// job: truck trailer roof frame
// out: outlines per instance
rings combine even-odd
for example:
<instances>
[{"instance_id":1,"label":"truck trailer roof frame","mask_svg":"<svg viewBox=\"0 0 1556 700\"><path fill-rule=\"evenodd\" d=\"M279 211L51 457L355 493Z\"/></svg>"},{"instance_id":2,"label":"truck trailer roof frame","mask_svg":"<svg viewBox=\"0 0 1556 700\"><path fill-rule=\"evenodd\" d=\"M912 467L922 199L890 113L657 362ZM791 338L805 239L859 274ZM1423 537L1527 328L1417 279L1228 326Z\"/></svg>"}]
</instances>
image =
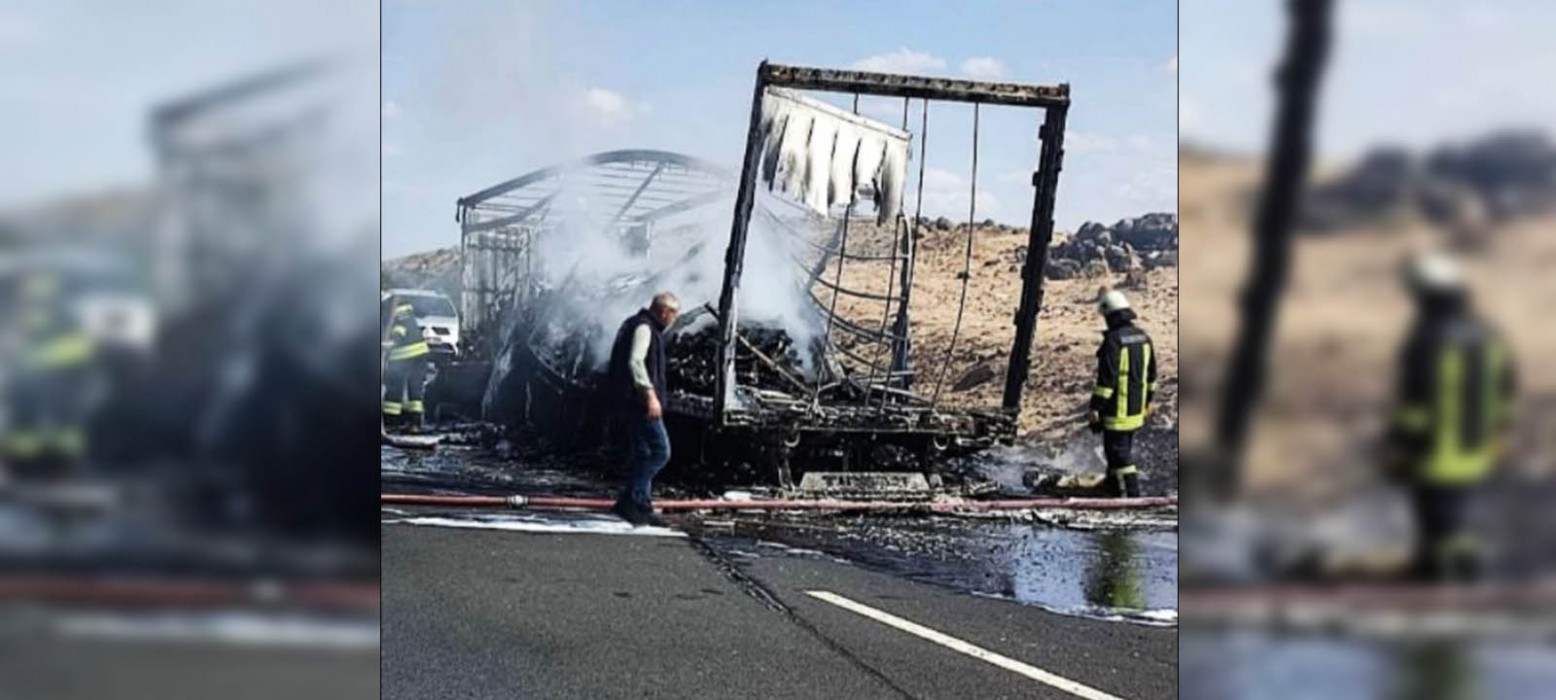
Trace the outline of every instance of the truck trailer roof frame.
<instances>
[{"instance_id":1,"label":"truck trailer roof frame","mask_svg":"<svg viewBox=\"0 0 1556 700\"><path fill-rule=\"evenodd\" d=\"M710 205L729 195L734 181L733 173L717 164L685 154L651 149L623 149L597 153L534 170L457 199L455 218L461 229L461 311L467 329L477 338L494 327L503 302L519 303L527 292L524 282L535 272L530 240L552 222L563 193L585 194L599 201L612 226L653 226L656 222ZM478 355L491 348L475 348Z\"/></svg>"}]
</instances>

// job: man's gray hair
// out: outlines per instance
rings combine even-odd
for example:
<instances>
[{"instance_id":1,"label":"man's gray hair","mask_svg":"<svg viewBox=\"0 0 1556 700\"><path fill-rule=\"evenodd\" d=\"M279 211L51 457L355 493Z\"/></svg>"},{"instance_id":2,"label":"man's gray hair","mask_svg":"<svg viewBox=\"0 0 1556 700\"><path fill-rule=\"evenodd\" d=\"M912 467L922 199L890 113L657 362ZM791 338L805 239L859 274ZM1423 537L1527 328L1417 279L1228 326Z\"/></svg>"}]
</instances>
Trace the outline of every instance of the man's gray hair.
<instances>
[{"instance_id":1,"label":"man's gray hair","mask_svg":"<svg viewBox=\"0 0 1556 700\"><path fill-rule=\"evenodd\" d=\"M680 300L675 294L665 291L654 295L651 302L650 309L652 310L667 309L673 311L678 311L680 307Z\"/></svg>"}]
</instances>

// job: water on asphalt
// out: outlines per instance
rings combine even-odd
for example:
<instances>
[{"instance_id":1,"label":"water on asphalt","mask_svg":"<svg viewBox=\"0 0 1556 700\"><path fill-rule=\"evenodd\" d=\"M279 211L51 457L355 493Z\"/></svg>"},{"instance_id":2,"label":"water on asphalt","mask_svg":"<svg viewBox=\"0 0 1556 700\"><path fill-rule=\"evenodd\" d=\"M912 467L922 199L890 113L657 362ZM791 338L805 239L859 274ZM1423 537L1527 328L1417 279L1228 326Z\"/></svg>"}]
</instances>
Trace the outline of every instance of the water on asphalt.
<instances>
[{"instance_id":1,"label":"water on asphalt","mask_svg":"<svg viewBox=\"0 0 1556 700\"><path fill-rule=\"evenodd\" d=\"M1556 647L1544 641L1397 638L1353 639L1321 635L1278 633L1256 630L1222 631L1197 630L1192 624L1181 629L1180 697L1208 700L1325 698L1329 700L1376 700L1385 697L1418 700L1455 700L1469 698L1496 698L1500 700L1532 700L1549 697L1556 677Z\"/></svg>"},{"instance_id":2,"label":"water on asphalt","mask_svg":"<svg viewBox=\"0 0 1556 700\"><path fill-rule=\"evenodd\" d=\"M968 518L936 516L745 515L711 514L678 520L677 524L704 540L717 553L735 563L754 557L825 557L974 594L1001 597L1063 613L1152 624L1177 623L1177 536L1173 527L1095 527L1081 531L1017 518ZM382 476L385 491L603 496L609 494L608 475L600 468L570 465L536 454L520 455L500 444L496 450L454 446L426 452L407 452L384 447ZM386 509L386 523L417 516L442 518L438 524L511 529L559 528L592 532L609 531L599 516L565 513L526 513L519 515L464 511L410 512ZM673 486L665 486L660 497L695 494L677 493Z\"/></svg>"}]
</instances>

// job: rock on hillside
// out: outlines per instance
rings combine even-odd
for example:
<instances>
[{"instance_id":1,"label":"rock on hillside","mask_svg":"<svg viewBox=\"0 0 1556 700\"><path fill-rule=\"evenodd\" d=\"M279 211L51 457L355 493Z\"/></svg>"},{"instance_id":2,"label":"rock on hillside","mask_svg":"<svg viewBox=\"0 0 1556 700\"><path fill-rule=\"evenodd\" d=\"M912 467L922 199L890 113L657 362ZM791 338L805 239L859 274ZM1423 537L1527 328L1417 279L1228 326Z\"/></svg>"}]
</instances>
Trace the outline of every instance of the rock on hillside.
<instances>
[{"instance_id":1,"label":"rock on hillside","mask_svg":"<svg viewBox=\"0 0 1556 700\"><path fill-rule=\"evenodd\" d=\"M1556 145L1542 132L1509 131L1496 133L1460 144L1444 145L1420 155L1396 147L1380 147L1370 152L1347 171L1312 190L1303 206L1302 223L1307 230L1325 232L1378 224L1396 214L1412 214L1434 224L1477 231L1490 223L1537 214L1556 208Z\"/></svg>"},{"instance_id":2,"label":"rock on hillside","mask_svg":"<svg viewBox=\"0 0 1556 700\"><path fill-rule=\"evenodd\" d=\"M1072 235L1056 240L1051 253L1047 276L1051 279L1069 279L1083 275L1092 276L1101 272L1128 272L1134 270L1177 266L1178 235L1178 216L1168 213L1152 213L1139 217L1120 220L1111 227L1097 222L1086 222Z\"/></svg>"}]
</instances>

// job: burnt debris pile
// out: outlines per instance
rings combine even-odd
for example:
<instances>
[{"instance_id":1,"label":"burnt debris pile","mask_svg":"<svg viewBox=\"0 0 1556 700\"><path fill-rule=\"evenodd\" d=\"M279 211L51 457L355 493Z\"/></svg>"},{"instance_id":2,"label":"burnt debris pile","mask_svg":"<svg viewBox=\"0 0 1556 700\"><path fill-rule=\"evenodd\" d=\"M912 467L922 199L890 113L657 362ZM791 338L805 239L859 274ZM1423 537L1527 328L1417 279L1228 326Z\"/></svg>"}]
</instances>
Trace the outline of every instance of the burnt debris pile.
<instances>
[{"instance_id":1,"label":"burnt debris pile","mask_svg":"<svg viewBox=\"0 0 1556 700\"><path fill-rule=\"evenodd\" d=\"M792 393L806 386L800 348L783 328L741 324L735 357L735 372L738 385L773 391ZM667 381L675 390L702 395L712 395L716 390L717 379L718 327L712 323L705 323L693 330L674 334L667 353Z\"/></svg>"}]
</instances>

